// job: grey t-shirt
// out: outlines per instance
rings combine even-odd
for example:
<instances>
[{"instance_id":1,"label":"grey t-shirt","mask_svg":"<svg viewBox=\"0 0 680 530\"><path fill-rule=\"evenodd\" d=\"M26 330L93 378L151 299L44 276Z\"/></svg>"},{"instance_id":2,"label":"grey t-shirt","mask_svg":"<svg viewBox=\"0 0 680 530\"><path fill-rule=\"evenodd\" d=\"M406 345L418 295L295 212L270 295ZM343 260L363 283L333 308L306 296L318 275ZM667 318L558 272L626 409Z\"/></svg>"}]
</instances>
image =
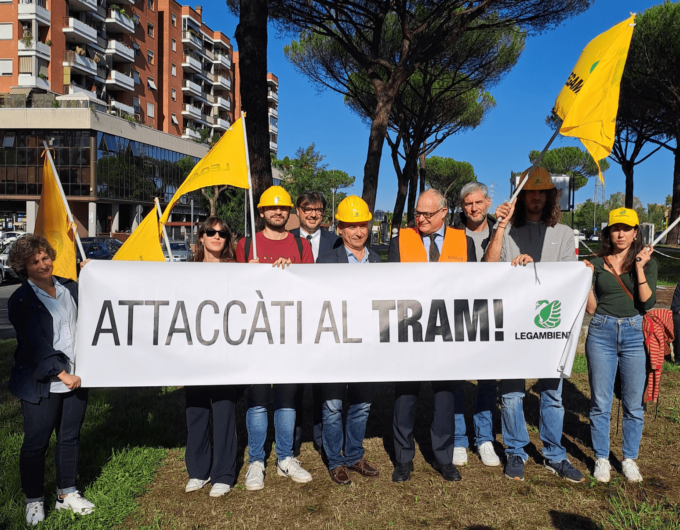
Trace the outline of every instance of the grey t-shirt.
<instances>
[{"instance_id":1,"label":"grey t-shirt","mask_svg":"<svg viewBox=\"0 0 680 530\"><path fill-rule=\"evenodd\" d=\"M487 223L487 227L484 231L478 232L471 231L470 229L466 228L466 235L470 237L473 241L475 246L477 261L480 262L484 255L484 249L482 245L484 241L489 237L489 228Z\"/></svg>"},{"instance_id":2,"label":"grey t-shirt","mask_svg":"<svg viewBox=\"0 0 680 530\"><path fill-rule=\"evenodd\" d=\"M500 262L509 262L521 254L527 254L532 257L535 262L553 262L576 261L574 238L573 230L566 225L558 224L553 227L549 227L542 223L528 222L523 226L516 228L509 225L505 231L500 258Z\"/></svg>"}]
</instances>

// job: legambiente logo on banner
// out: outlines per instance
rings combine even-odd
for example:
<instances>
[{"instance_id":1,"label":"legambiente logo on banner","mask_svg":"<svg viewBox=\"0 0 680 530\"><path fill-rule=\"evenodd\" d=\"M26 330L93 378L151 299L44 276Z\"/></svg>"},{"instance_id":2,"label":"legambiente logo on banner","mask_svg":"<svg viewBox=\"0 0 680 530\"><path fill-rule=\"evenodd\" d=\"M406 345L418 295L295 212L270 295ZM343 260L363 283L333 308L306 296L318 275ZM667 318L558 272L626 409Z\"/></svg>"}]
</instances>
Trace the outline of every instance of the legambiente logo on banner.
<instances>
[{"instance_id":1,"label":"legambiente logo on banner","mask_svg":"<svg viewBox=\"0 0 680 530\"><path fill-rule=\"evenodd\" d=\"M561 311L562 305L560 301L556 300L551 302L547 300L541 300L536 303L537 314L534 319L534 324L541 329L553 329L559 327L561 323ZM560 340L569 339L571 331L545 331L543 332L524 332L515 334L516 340Z\"/></svg>"}]
</instances>

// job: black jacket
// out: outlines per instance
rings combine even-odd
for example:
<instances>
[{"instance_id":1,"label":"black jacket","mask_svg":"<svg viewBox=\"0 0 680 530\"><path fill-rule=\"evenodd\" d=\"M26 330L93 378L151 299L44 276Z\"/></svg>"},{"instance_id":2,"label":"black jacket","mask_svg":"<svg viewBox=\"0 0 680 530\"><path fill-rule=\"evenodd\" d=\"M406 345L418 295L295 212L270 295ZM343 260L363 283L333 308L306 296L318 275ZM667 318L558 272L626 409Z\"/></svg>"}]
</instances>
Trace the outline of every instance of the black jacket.
<instances>
[{"instance_id":1,"label":"black jacket","mask_svg":"<svg viewBox=\"0 0 680 530\"><path fill-rule=\"evenodd\" d=\"M343 246L342 239L334 233L329 231L323 230L320 229L320 235L319 250L318 257L322 256L332 250ZM290 231L295 236L301 237L300 228L297 228Z\"/></svg>"},{"instance_id":2,"label":"black jacket","mask_svg":"<svg viewBox=\"0 0 680 530\"><path fill-rule=\"evenodd\" d=\"M316 262L317 263L349 263L348 257L343 243L342 245L323 255L320 255ZM369 263L380 263L381 259L379 254L367 247L364 248L368 253L368 259Z\"/></svg>"},{"instance_id":3,"label":"black jacket","mask_svg":"<svg viewBox=\"0 0 680 530\"><path fill-rule=\"evenodd\" d=\"M53 349L53 320L49 311L39 299L28 282L24 280L19 288L13 293L8 302L8 314L17 336L17 346L8 386L11 393L22 400L37 404L41 397L48 397L50 392L50 378L64 371L69 371L69 359L64 353ZM76 305L78 304L78 294L77 283L71 280L54 276L57 280L68 289Z\"/></svg>"},{"instance_id":4,"label":"black jacket","mask_svg":"<svg viewBox=\"0 0 680 530\"><path fill-rule=\"evenodd\" d=\"M489 229L489 236L483 240L482 245L483 250L486 251L489 243L494 234L494 227L497 221L495 217L487 213L487 221ZM465 229L466 227L467 219L464 212L460 210L453 218L453 227L459 229ZM477 257L481 259L480 255Z\"/></svg>"},{"instance_id":5,"label":"black jacket","mask_svg":"<svg viewBox=\"0 0 680 530\"><path fill-rule=\"evenodd\" d=\"M399 236L395 236L390 240L390 244L388 254L388 262L401 262L399 244ZM467 246L467 262L477 262L476 253L474 242L469 236L466 236Z\"/></svg>"}]
</instances>

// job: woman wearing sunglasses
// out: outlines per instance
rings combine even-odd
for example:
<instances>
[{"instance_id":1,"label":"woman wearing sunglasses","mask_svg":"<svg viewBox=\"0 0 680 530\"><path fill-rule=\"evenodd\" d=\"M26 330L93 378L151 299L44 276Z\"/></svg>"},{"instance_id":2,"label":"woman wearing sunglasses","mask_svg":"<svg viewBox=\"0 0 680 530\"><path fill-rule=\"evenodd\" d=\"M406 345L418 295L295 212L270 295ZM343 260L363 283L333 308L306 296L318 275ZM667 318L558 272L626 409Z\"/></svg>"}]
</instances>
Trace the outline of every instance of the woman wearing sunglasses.
<instances>
[{"instance_id":1,"label":"woman wearing sunglasses","mask_svg":"<svg viewBox=\"0 0 680 530\"><path fill-rule=\"evenodd\" d=\"M235 463L237 448L235 420L235 405L240 393L240 386L185 386L187 428L188 432L185 459L189 480L184 491L188 493L202 489L209 481L212 485L210 497L219 497L229 492L235 481ZM235 261L232 243L232 235L226 223L218 217L211 216L200 226L193 262L222 263ZM213 452L211 460L210 426L210 412L212 408L213 420Z\"/></svg>"}]
</instances>

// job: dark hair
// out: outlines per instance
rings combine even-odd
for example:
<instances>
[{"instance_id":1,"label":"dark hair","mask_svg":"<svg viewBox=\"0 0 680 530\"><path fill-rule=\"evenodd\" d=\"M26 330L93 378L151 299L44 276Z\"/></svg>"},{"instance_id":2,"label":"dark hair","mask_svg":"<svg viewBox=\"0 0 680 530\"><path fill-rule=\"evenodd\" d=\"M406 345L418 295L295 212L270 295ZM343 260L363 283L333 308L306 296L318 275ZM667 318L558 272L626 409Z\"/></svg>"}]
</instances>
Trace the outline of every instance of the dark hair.
<instances>
[{"instance_id":1,"label":"dark hair","mask_svg":"<svg viewBox=\"0 0 680 530\"><path fill-rule=\"evenodd\" d=\"M235 257L231 232L227 224L220 218L216 216L210 216L202 223L198 231L196 247L195 253L192 261L197 262L203 262L205 257L205 249L201 239L207 229L211 229L218 225L219 225L221 229L227 231L227 236L225 239L225 245L219 257L221 262L231 262L235 261Z\"/></svg>"},{"instance_id":2,"label":"dark hair","mask_svg":"<svg viewBox=\"0 0 680 530\"><path fill-rule=\"evenodd\" d=\"M637 254L642 251L645 245L641 237L637 237L640 235L638 224L633 228L637 231L637 235L628 250L622 264L622 272L627 272L636 270L635 267ZM612 227L608 226L603 229L601 236L601 246L597 253L597 257L603 257L611 255L613 250L610 233Z\"/></svg>"},{"instance_id":3,"label":"dark hair","mask_svg":"<svg viewBox=\"0 0 680 530\"><path fill-rule=\"evenodd\" d=\"M24 280L28 278L27 269L28 260L32 259L42 252L46 252L49 257L54 261L56 258L56 251L45 238L37 235L27 235L15 240L9 253L8 262L17 275Z\"/></svg>"},{"instance_id":4,"label":"dark hair","mask_svg":"<svg viewBox=\"0 0 680 530\"><path fill-rule=\"evenodd\" d=\"M562 213L560 208L559 201L562 191L555 188L548 190L544 190L546 193L546 202L541 215L541 221L548 226L553 227L560 222ZM513 227L519 228L526 224L526 206L523 199L526 195L526 190L522 189L518 197L511 222Z\"/></svg>"},{"instance_id":5,"label":"dark hair","mask_svg":"<svg viewBox=\"0 0 680 530\"><path fill-rule=\"evenodd\" d=\"M321 192L308 190L304 192L297 197L296 204L296 208L306 207L307 205L321 203L324 211L326 207L326 200L324 196Z\"/></svg>"}]
</instances>

